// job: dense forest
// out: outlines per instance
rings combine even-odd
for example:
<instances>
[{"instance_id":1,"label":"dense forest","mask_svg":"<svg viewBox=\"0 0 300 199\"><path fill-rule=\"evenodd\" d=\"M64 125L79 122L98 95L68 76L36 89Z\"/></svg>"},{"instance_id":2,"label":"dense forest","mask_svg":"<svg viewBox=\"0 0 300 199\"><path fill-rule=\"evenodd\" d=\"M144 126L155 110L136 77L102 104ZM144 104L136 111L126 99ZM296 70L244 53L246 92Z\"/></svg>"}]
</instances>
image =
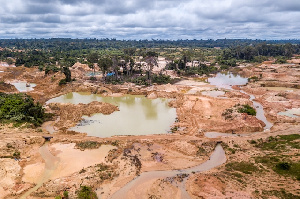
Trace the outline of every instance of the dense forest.
<instances>
[{"instance_id":1,"label":"dense forest","mask_svg":"<svg viewBox=\"0 0 300 199\"><path fill-rule=\"evenodd\" d=\"M183 48L195 48L204 47L209 48L218 47L225 48L239 46L246 46L259 44L263 43L268 44L287 44L289 43L295 45L300 44L300 40L262 40L240 39L223 39L211 40L213 39L205 40L163 40L127 40L105 39L81 39L59 38L52 38L48 39L0 39L0 47L5 48L28 49L56 50L67 51L73 50L94 49L107 49L111 48L115 49L132 48L174 48L178 47Z\"/></svg>"},{"instance_id":2,"label":"dense forest","mask_svg":"<svg viewBox=\"0 0 300 199\"><path fill-rule=\"evenodd\" d=\"M3 122L7 121L11 122L22 123L26 122L31 123L37 126L41 125L44 121L49 115L47 115L42 107L39 103L35 103L32 97L26 94L20 93L16 94L12 94L0 93L0 121Z\"/></svg>"},{"instance_id":3,"label":"dense forest","mask_svg":"<svg viewBox=\"0 0 300 199\"><path fill-rule=\"evenodd\" d=\"M60 84L65 84L72 81L70 72L68 68L72 66L77 62L88 65L95 73L95 66L97 65L105 77L105 81L119 83L126 81L130 81L139 84L164 83L172 81L169 77L162 74L151 74L153 67L157 65L158 56L165 57L168 63L165 69L173 70L181 76L201 75L215 72L233 67L240 63L247 62L256 62L260 63L272 57L279 63L283 63L295 54L300 54L300 40L270 40L266 41L262 40L236 39L200 40L137 40L95 39L75 39L53 38L51 39L4 39L0 40L0 60L18 66L33 67L37 67L46 74L61 71L66 75L66 79L62 80ZM147 69L143 68L142 62L146 64ZM197 62L197 68L192 64Z\"/></svg>"}]
</instances>

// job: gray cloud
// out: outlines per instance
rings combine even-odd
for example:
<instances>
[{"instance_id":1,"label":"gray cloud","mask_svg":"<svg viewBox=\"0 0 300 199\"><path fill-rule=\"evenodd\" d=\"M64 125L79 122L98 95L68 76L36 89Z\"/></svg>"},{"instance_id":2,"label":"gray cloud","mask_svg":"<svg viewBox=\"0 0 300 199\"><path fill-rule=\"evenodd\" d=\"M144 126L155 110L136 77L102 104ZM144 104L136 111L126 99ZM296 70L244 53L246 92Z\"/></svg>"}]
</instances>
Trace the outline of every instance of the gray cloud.
<instances>
[{"instance_id":1,"label":"gray cloud","mask_svg":"<svg viewBox=\"0 0 300 199\"><path fill-rule=\"evenodd\" d=\"M1 5L0 10L0 37L5 38L45 38L52 37L99 38L136 39L203 39L232 38L287 39L299 38L300 24L299 20L300 16L300 0L287 0L283 1L275 0L210 0L188 0L184 1L178 0L62 0L0 0Z\"/></svg>"}]
</instances>

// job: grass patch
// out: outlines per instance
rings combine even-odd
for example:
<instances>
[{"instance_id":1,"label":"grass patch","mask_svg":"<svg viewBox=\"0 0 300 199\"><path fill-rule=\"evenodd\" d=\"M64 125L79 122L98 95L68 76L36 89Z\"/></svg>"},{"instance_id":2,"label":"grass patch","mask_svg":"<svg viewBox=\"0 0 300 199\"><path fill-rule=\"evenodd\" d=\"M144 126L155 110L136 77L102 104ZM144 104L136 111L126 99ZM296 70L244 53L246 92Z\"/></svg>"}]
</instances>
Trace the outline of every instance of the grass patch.
<instances>
[{"instance_id":1,"label":"grass patch","mask_svg":"<svg viewBox=\"0 0 300 199\"><path fill-rule=\"evenodd\" d=\"M99 164L96 166L100 168L96 171L100 171L99 172L108 170L110 167L109 166L102 163L100 164Z\"/></svg>"},{"instance_id":2,"label":"grass patch","mask_svg":"<svg viewBox=\"0 0 300 199\"><path fill-rule=\"evenodd\" d=\"M300 199L300 198L299 194L298 196L291 193L287 192L283 189L279 190L272 190L268 191L264 190L262 192L262 197L263 199L267 199L271 196L276 196L277 198L284 199Z\"/></svg>"},{"instance_id":3,"label":"grass patch","mask_svg":"<svg viewBox=\"0 0 300 199\"><path fill-rule=\"evenodd\" d=\"M225 167L227 171L237 171L247 174L252 174L252 173L257 171L260 169L253 164L254 163L244 162L230 162L232 163L227 163L225 166Z\"/></svg>"},{"instance_id":4,"label":"grass patch","mask_svg":"<svg viewBox=\"0 0 300 199\"><path fill-rule=\"evenodd\" d=\"M294 178L299 181L300 179L300 162L293 162L287 158L283 156L279 157L277 156L266 156L262 157L256 157L255 160L256 163L260 163L266 166L271 169L278 174L281 175Z\"/></svg>"},{"instance_id":5,"label":"grass patch","mask_svg":"<svg viewBox=\"0 0 300 199\"><path fill-rule=\"evenodd\" d=\"M92 149L96 149L100 147L101 145L101 143L94 141L84 141L82 142L76 143L75 147L81 149L79 150Z\"/></svg>"},{"instance_id":6,"label":"grass patch","mask_svg":"<svg viewBox=\"0 0 300 199\"><path fill-rule=\"evenodd\" d=\"M287 147L298 149L300 149L300 144L296 140L300 139L300 135L298 134L292 134L290 135L281 135L274 137L269 137L265 140L260 139L256 141L252 141L249 143L254 144L255 144L255 147L262 148L260 149L265 150L280 151L287 150Z\"/></svg>"},{"instance_id":7,"label":"grass patch","mask_svg":"<svg viewBox=\"0 0 300 199\"><path fill-rule=\"evenodd\" d=\"M288 176L296 178L299 182L300 180L300 162L280 162L276 164L274 168L273 166L273 170L277 173L284 176Z\"/></svg>"}]
</instances>

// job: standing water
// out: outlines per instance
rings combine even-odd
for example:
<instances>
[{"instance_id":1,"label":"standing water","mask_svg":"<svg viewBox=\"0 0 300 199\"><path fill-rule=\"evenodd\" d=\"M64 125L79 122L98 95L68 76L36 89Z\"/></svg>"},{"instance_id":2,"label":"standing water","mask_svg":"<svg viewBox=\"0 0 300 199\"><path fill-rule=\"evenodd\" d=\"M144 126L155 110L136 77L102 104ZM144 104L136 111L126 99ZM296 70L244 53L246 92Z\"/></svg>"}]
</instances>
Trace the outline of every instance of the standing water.
<instances>
[{"instance_id":1,"label":"standing water","mask_svg":"<svg viewBox=\"0 0 300 199\"><path fill-rule=\"evenodd\" d=\"M229 72L230 73L218 73L215 77L211 78L208 78L208 82L211 84L216 86L220 88L232 89L231 86L236 85L243 85L247 84L248 80L247 78L244 78L238 75L235 75ZM256 110L257 114L256 113L256 118L263 121L265 124L264 130L270 130L270 129L273 125L273 124L269 122L266 118L264 114L263 106L259 103L255 101L255 96L249 94L244 91L240 90L240 92L244 93L250 96L250 101L254 102L253 103L253 105Z\"/></svg>"},{"instance_id":2,"label":"standing water","mask_svg":"<svg viewBox=\"0 0 300 199\"><path fill-rule=\"evenodd\" d=\"M239 75L235 74L228 72L230 73L217 73L216 77L208 78L208 82L212 85L214 85L220 88L231 89L231 86L236 85L243 85L247 84L248 80L247 78L244 78Z\"/></svg>"},{"instance_id":3,"label":"standing water","mask_svg":"<svg viewBox=\"0 0 300 199\"><path fill-rule=\"evenodd\" d=\"M170 126L175 122L176 114L176 109L168 106L169 99L148 99L143 96L126 95L121 97L104 97L100 95L87 93L79 93L75 92L73 93L69 93L50 100L46 103L69 103L76 104L83 103L87 104L93 101L97 101L109 103L118 106L120 111L116 111L109 115L104 115L100 113L95 114L90 117L87 116L83 116L84 119L76 126L69 129L78 132L86 133L90 136L103 137L108 137L116 135L137 135L160 134L166 133L170 130Z\"/></svg>"},{"instance_id":4,"label":"standing water","mask_svg":"<svg viewBox=\"0 0 300 199\"><path fill-rule=\"evenodd\" d=\"M11 82L12 86L13 84L19 92L28 92L33 90L33 86L34 87L37 85L33 83L21 82Z\"/></svg>"}]
</instances>

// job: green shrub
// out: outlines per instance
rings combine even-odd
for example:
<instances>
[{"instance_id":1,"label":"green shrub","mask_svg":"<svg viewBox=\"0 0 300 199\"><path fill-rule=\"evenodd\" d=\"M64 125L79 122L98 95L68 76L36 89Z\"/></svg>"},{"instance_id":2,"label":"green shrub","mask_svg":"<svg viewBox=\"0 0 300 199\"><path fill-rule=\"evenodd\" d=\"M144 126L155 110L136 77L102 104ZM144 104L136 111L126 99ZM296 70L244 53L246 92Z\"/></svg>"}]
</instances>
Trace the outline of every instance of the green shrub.
<instances>
[{"instance_id":1,"label":"green shrub","mask_svg":"<svg viewBox=\"0 0 300 199\"><path fill-rule=\"evenodd\" d=\"M61 79L59 82L60 87L61 85L65 85L67 83L66 79Z\"/></svg>"},{"instance_id":2,"label":"green shrub","mask_svg":"<svg viewBox=\"0 0 300 199\"><path fill-rule=\"evenodd\" d=\"M171 79L169 75L165 75L161 74L157 75L155 73L152 77L152 83L162 84L166 84L171 82Z\"/></svg>"},{"instance_id":3,"label":"green shrub","mask_svg":"<svg viewBox=\"0 0 300 199\"><path fill-rule=\"evenodd\" d=\"M20 152L19 151L15 151L13 154L13 158L21 159L20 158Z\"/></svg>"},{"instance_id":4,"label":"green shrub","mask_svg":"<svg viewBox=\"0 0 300 199\"><path fill-rule=\"evenodd\" d=\"M97 195L96 194L92 189L91 187L87 186L82 186L81 185L80 190L77 191L77 195L78 199L97 199Z\"/></svg>"},{"instance_id":5,"label":"green shrub","mask_svg":"<svg viewBox=\"0 0 300 199\"><path fill-rule=\"evenodd\" d=\"M68 199L69 197L68 191L64 191L63 194L65 199Z\"/></svg>"},{"instance_id":6,"label":"green shrub","mask_svg":"<svg viewBox=\"0 0 300 199\"><path fill-rule=\"evenodd\" d=\"M94 141L81 141L83 142L76 143L76 144L75 146L80 149L82 150L87 149L96 149L100 147L101 145L101 143Z\"/></svg>"},{"instance_id":7,"label":"green shrub","mask_svg":"<svg viewBox=\"0 0 300 199\"><path fill-rule=\"evenodd\" d=\"M278 163L276 166L277 169L282 170L288 170L292 167L291 166L288 162L280 162L282 163Z\"/></svg>"},{"instance_id":8,"label":"green shrub","mask_svg":"<svg viewBox=\"0 0 300 199\"><path fill-rule=\"evenodd\" d=\"M247 104L246 105L242 105L242 107L238 108L238 112L241 113L248 113L246 114L251 115L255 116L256 114L256 110L252 107Z\"/></svg>"}]
</instances>

